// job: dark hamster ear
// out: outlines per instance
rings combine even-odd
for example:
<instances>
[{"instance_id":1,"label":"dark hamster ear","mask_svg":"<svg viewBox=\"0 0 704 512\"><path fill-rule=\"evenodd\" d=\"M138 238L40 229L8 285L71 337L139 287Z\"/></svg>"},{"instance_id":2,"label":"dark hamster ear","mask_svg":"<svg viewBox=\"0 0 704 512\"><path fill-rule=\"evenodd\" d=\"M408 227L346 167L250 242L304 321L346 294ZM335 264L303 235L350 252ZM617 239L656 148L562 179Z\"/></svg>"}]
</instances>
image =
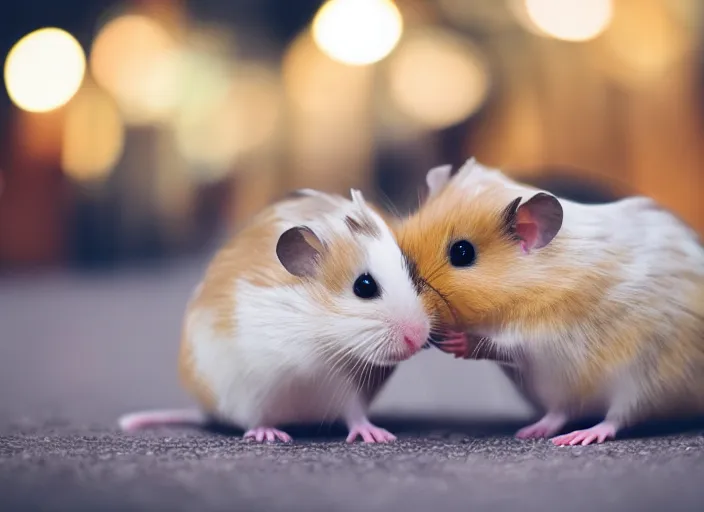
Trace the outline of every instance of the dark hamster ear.
<instances>
[{"instance_id":1,"label":"dark hamster ear","mask_svg":"<svg viewBox=\"0 0 704 512\"><path fill-rule=\"evenodd\" d=\"M539 192L522 204L520 204L522 197L515 200L507 207L505 216L510 231L520 239L522 248L527 253L534 249L539 249L549 244L561 229L563 218L563 209L558 199L550 193Z\"/></svg>"},{"instance_id":2,"label":"dark hamster ear","mask_svg":"<svg viewBox=\"0 0 704 512\"><path fill-rule=\"evenodd\" d=\"M298 226L289 229L280 236L276 248L276 253L280 261L286 270L293 275L300 277L309 277L316 274L323 250L323 244L313 232L308 228L304 226Z\"/></svg>"}]
</instances>

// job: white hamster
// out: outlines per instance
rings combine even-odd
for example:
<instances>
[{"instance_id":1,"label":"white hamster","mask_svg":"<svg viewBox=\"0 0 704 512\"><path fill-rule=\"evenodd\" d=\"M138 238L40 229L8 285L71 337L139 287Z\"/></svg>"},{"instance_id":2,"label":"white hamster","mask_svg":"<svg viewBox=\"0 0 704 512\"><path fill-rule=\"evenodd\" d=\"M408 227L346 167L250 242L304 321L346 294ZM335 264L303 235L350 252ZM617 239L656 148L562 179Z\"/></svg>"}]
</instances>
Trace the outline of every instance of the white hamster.
<instances>
[{"instance_id":1,"label":"white hamster","mask_svg":"<svg viewBox=\"0 0 704 512\"><path fill-rule=\"evenodd\" d=\"M429 307L420 296L421 285L380 213L366 203L360 191L351 190L352 200L306 189L264 210L215 256L187 306L179 364L183 384L199 403L203 411L150 411L123 416L119 424L126 430L167 423L202 422L208 415L246 430L245 437L260 441L291 441L290 436L279 428L285 425L344 419L349 429L348 443L360 437L366 442L386 442L396 439L391 433L370 423L367 417L368 406L396 365L422 349L429 337L431 321Z\"/></svg>"}]
</instances>

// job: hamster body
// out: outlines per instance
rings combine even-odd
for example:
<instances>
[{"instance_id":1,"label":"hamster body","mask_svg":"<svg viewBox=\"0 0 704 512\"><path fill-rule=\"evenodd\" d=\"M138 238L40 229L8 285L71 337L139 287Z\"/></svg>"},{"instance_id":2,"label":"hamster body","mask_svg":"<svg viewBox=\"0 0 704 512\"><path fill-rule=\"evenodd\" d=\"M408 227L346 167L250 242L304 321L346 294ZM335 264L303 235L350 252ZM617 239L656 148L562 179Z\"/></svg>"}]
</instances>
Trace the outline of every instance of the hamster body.
<instances>
[{"instance_id":1,"label":"hamster body","mask_svg":"<svg viewBox=\"0 0 704 512\"><path fill-rule=\"evenodd\" d=\"M443 296L468 334L449 341L445 348L468 356L469 340L490 340L498 359L509 358L516 366L507 372L531 400L546 412L542 420L517 432L521 438L554 436L570 420L593 415L604 416L604 421L591 428L552 438L557 445L589 444L613 438L619 430L647 419L704 413L704 251L693 230L647 197L633 197L602 205L580 205L519 183L470 159L453 178L447 165L430 171L426 180L431 191L427 203L397 229L400 247L417 266L421 278ZM446 312L444 322L448 327L452 321Z\"/></svg>"},{"instance_id":2,"label":"hamster body","mask_svg":"<svg viewBox=\"0 0 704 512\"><path fill-rule=\"evenodd\" d=\"M366 442L392 441L395 436L367 421L367 407L397 363L413 355L425 345L429 335L430 320L408 266L389 227L356 190L352 192L352 200L305 189L262 212L215 256L189 303L185 317L179 363L182 382L208 414L248 430L244 436L259 441L290 440L290 436L276 427L288 424L331 421L343 418L350 429L349 442L360 436ZM148 417L132 416L131 421L123 421L123 429L151 422ZM178 421L178 412L171 419Z\"/></svg>"}]
</instances>

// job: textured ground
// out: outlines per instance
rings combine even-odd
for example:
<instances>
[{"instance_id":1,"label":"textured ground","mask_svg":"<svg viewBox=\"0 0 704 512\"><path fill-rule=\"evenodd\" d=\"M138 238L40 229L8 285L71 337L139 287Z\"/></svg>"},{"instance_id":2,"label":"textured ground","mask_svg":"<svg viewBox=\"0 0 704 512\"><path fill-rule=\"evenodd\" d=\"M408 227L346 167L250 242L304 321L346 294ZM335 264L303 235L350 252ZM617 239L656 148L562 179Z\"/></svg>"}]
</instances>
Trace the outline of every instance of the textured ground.
<instances>
[{"instance_id":1,"label":"textured ground","mask_svg":"<svg viewBox=\"0 0 704 512\"><path fill-rule=\"evenodd\" d=\"M255 446L221 433L168 429L129 437L115 431L115 420L119 414L144 407L180 406L189 403L179 389L175 371L180 315L204 262L96 277L61 275L0 280L0 510L89 510L213 510L392 511L491 510L582 511L704 510L704 427L691 433L620 440L597 447L557 448L546 442L517 442L510 435L530 412L491 363L457 361L431 350L403 364L375 405L377 414L434 419L433 423L404 422L387 425L400 434L400 442L389 446L345 445L341 438L299 438L293 446ZM510 417L518 423L478 427L477 418ZM438 419L445 414L462 420L454 424Z\"/></svg>"},{"instance_id":2,"label":"textured ground","mask_svg":"<svg viewBox=\"0 0 704 512\"><path fill-rule=\"evenodd\" d=\"M345 445L341 439L302 439L292 445L255 445L222 434L171 430L128 436L105 430L61 425L23 426L8 429L0 442L0 502L3 510L217 510L400 511L457 510L558 510L587 511L704 510L704 434L677 435L652 439L630 439L592 447L556 448L547 442L518 442L507 436L432 429L404 435L393 445Z\"/></svg>"}]
</instances>

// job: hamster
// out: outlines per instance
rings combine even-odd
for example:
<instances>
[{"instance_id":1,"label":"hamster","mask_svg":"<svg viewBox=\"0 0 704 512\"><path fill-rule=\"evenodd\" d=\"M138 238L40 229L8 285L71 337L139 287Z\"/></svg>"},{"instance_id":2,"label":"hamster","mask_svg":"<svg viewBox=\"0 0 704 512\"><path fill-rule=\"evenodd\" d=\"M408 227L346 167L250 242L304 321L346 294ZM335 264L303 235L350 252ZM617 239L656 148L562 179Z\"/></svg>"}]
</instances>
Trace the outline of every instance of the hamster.
<instances>
[{"instance_id":1,"label":"hamster","mask_svg":"<svg viewBox=\"0 0 704 512\"><path fill-rule=\"evenodd\" d=\"M128 415L119 420L125 431L156 424L204 422L208 416L245 429L244 437L258 441L291 441L291 437L279 428L283 425L344 419L349 429L348 443L360 437L366 442L388 442L396 439L391 433L372 424L367 417L368 406L397 364L425 347L430 331L429 305L419 296L419 285L382 215L366 203L360 191L351 190L352 200L311 190L302 190L263 211L215 256L187 306L179 362L181 381L199 403L203 411L150 411Z\"/></svg>"},{"instance_id":2,"label":"hamster","mask_svg":"<svg viewBox=\"0 0 704 512\"><path fill-rule=\"evenodd\" d=\"M447 331L456 317L466 335L447 337L444 350L467 358L482 340L492 345L485 358L510 360L516 366L509 373L531 401L544 410L543 418L516 433L519 438L553 437L570 421L590 417L604 418L600 424L552 438L554 445L586 445L611 439L624 428L648 420L704 413L704 251L695 232L675 216L646 197L633 197L601 205L584 205L561 199L545 191L515 182L501 172L469 159L453 177L450 166L436 167L427 173L428 200L396 229L400 247L416 266L420 275L447 303L437 306Z\"/></svg>"}]
</instances>

